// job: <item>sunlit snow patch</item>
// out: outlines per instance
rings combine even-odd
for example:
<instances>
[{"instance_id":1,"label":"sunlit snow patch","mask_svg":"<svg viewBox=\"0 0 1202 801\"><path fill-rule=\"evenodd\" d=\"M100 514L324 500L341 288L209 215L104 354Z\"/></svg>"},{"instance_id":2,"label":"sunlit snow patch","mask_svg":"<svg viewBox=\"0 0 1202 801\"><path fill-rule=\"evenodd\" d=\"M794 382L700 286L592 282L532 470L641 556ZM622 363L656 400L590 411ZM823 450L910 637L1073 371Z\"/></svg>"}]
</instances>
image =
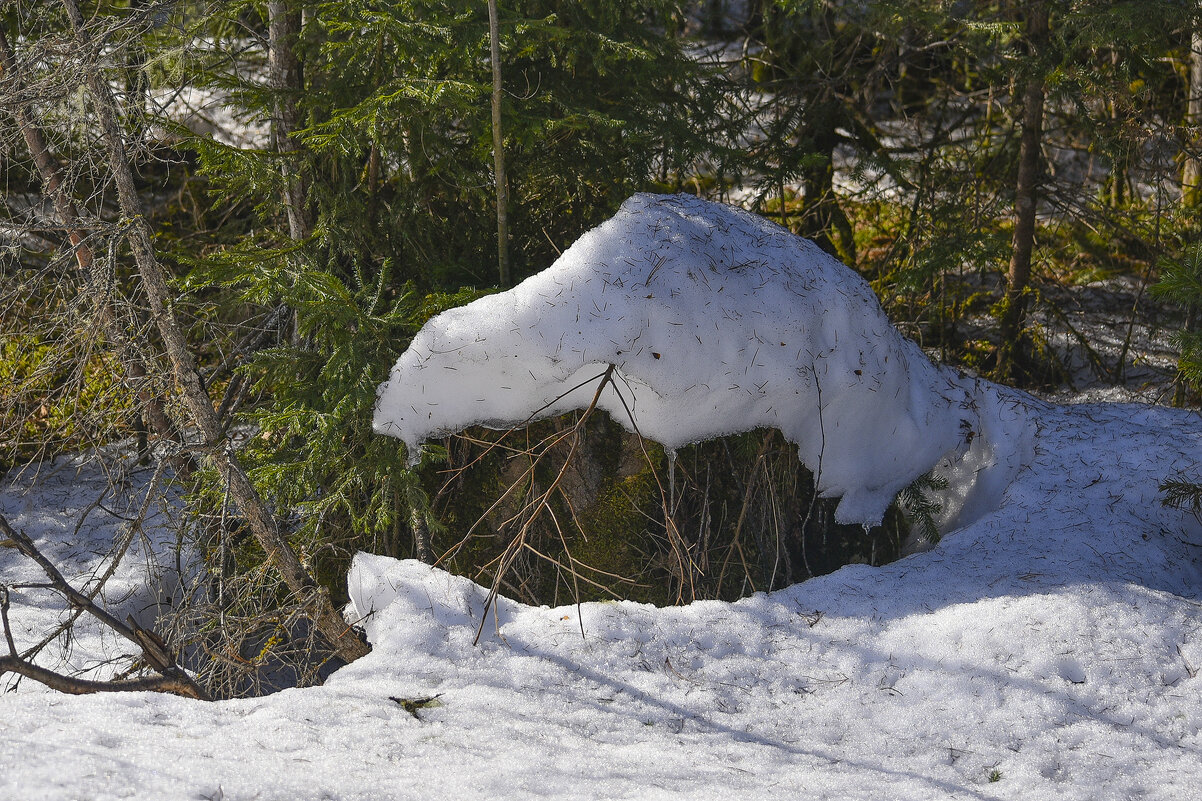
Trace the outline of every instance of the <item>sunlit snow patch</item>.
<instances>
[{"instance_id":1,"label":"sunlit snow patch","mask_svg":"<svg viewBox=\"0 0 1202 801\"><path fill-rule=\"evenodd\" d=\"M428 438L478 424L503 427L589 405L601 374L612 363L617 381L603 391L597 404L621 424L671 448L759 427L775 427L799 447L800 459L817 474L822 494L842 497L836 515L840 522L876 523L898 491L936 466L949 480L942 526L961 525L993 506L1030 448L1024 410L1029 398L934 365L890 324L866 281L812 244L749 212L687 196L635 195L610 220L582 236L553 265L513 289L440 314L424 326L380 389L374 429L401 438L413 453Z\"/></svg>"}]
</instances>

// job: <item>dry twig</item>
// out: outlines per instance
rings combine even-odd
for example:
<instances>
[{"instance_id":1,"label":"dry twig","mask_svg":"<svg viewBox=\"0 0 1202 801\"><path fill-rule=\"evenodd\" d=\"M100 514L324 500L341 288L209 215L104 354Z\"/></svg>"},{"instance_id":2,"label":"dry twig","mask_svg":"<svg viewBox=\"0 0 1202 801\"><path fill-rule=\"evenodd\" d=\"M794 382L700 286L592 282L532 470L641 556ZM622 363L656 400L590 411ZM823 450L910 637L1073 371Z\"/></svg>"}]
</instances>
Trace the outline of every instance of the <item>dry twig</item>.
<instances>
[{"instance_id":1,"label":"dry twig","mask_svg":"<svg viewBox=\"0 0 1202 801\"><path fill-rule=\"evenodd\" d=\"M200 700L210 700L208 695L178 664L163 641L154 633L141 627L131 619L123 623L95 603L92 598L71 586L55 565L46 558L26 534L15 529L0 514L0 531L20 553L38 564L49 580L49 587L63 596L71 607L85 611L112 630L139 647L144 664L160 675L131 680L94 681L63 675L34 664L19 654L13 638L9 618L10 593L8 586L0 585L0 617L9 654L0 658L0 673L11 672L25 676L60 691L73 694L150 690L175 694Z\"/></svg>"}]
</instances>

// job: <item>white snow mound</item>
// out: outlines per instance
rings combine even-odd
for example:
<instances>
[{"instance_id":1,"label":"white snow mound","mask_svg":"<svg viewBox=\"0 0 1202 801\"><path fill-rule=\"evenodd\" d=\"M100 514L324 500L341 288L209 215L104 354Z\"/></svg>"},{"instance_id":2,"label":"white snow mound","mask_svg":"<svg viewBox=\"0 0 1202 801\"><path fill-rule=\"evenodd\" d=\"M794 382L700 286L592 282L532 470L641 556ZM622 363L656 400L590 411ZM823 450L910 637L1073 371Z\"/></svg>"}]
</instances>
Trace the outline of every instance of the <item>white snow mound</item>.
<instances>
[{"instance_id":1,"label":"white snow mound","mask_svg":"<svg viewBox=\"0 0 1202 801\"><path fill-rule=\"evenodd\" d=\"M582 236L552 266L510 290L440 314L426 323L379 390L374 429L401 438L414 456L423 440L478 424L502 427L589 406L606 366L615 364L617 381L602 392L597 405L622 424L671 448L759 427L774 427L799 446L800 458L817 475L822 494L843 497L836 514L841 522L877 523L898 491L937 465L951 480L944 525L960 524L992 506L1030 448L1020 395L938 367L889 323L868 283L813 244L749 212L687 196L635 195L610 220Z\"/></svg>"}]
</instances>

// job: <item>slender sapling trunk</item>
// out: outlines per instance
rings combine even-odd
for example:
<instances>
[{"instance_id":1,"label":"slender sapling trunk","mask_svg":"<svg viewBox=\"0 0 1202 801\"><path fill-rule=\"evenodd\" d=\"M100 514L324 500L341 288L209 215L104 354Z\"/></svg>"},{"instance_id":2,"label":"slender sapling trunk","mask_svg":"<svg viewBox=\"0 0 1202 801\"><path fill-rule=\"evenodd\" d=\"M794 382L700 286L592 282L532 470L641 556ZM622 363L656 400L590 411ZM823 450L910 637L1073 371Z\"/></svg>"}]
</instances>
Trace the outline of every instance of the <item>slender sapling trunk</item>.
<instances>
[{"instance_id":1,"label":"slender sapling trunk","mask_svg":"<svg viewBox=\"0 0 1202 801\"><path fill-rule=\"evenodd\" d=\"M491 101L494 166L496 189L498 256L499 280L502 288L510 287L511 283L508 225L508 212L509 198L505 166L501 113L502 91L498 13L496 0L488 0L492 84Z\"/></svg>"}]
</instances>

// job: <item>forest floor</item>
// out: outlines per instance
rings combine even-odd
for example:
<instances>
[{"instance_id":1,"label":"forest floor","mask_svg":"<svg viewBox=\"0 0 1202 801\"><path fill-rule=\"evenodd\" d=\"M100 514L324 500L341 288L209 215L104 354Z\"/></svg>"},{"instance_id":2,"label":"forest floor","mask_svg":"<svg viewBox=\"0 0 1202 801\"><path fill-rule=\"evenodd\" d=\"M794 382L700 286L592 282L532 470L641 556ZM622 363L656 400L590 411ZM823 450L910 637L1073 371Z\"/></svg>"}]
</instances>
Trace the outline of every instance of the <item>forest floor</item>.
<instances>
[{"instance_id":1,"label":"forest floor","mask_svg":"<svg viewBox=\"0 0 1202 801\"><path fill-rule=\"evenodd\" d=\"M1045 284L1040 291L1044 300L1035 310L1034 321L1040 326L1065 369L1068 381L1059 387L1040 392L1043 396L1062 402L1081 402L1089 400L1127 400L1166 404L1171 403L1177 371L1177 350L1172 342L1172 334L1181 328L1183 321L1180 311L1151 295L1146 280L1141 276L1124 275L1078 285Z\"/></svg>"},{"instance_id":2,"label":"forest floor","mask_svg":"<svg viewBox=\"0 0 1202 801\"><path fill-rule=\"evenodd\" d=\"M487 589L427 565L360 554L349 571L350 617L364 626L375 650L317 687L287 690L267 697L207 703L151 694L66 697L8 677L0 701L0 798L95 799L765 798L785 795L834 799L1193 798L1202 775L1202 521L1160 503L1159 483L1177 471L1195 471L1202 442L1202 416L1146 402L1164 394L1172 373L1161 313L1150 306L1134 320L1123 384L1079 381L1088 397L1143 398L1142 403L1049 403L1006 389L1007 406L1026 420L1030 451L996 507L945 536L935 548L878 568L858 564L768 595L666 609L620 601L548 608L500 601L494 616L481 619ZM128 462L115 474L90 456L62 457L36 475L12 473L0 492L0 511L81 582L93 575L153 488L152 471ZM189 568L173 554L176 507L169 501L155 506L104 595L121 614L151 615ZM1140 286L1120 279L1067 292L1074 328L1088 333L1103 364L1117 364ZM85 625L43 653L49 665L103 675L124 647ZM12 615L19 646L34 642L65 614L48 593L28 587L14 593ZM0 581L28 585L39 577L11 548L0 548Z\"/></svg>"},{"instance_id":3,"label":"forest floor","mask_svg":"<svg viewBox=\"0 0 1202 801\"><path fill-rule=\"evenodd\" d=\"M38 799L760 798L781 794L837 799L1186 798L1202 783L1202 525L1156 502L1156 484L1167 468L1189 464L1202 441L1202 422L1194 413L1106 403L1043 410L1036 454L997 512L945 538L936 549L878 568L852 566L769 595L664 609L624 602L536 609L503 601L473 646L487 589L422 564L361 555L349 575L353 616L365 624L375 650L319 687L286 691L263 698L207 703L148 693L65 697L26 682L0 697L5 734L0 740L0 798ZM148 471L131 470L115 494L97 460L62 458L32 486L19 481L0 494L0 510L81 580L93 573L147 487ZM125 562L106 594L110 606L137 614L154 608L145 569L171 583L172 560L159 558L172 527L167 509L150 520L151 539ZM123 646L85 626L44 655L52 665L102 671ZM22 646L55 624L64 614L43 595L15 592L13 617ZM9 548L0 551L0 574L11 584L36 578Z\"/></svg>"}]
</instances>

